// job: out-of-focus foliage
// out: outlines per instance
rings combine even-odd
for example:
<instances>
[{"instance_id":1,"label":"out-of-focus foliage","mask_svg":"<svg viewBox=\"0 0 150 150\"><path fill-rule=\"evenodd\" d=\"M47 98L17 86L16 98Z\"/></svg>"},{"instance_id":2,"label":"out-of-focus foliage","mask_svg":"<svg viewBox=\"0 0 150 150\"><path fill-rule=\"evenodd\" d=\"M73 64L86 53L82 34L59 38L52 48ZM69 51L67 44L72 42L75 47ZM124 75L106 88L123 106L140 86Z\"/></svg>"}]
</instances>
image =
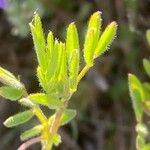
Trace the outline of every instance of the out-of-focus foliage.
<instances>
[{"instance_id":1,"label":"out-of-focus foliage","mask_svg":"<svg viewBox=\"0 0 150 150\"><path fill-rule=\"evenodd\" d=\"M28 24L31 19L34 12L37 11L42 16L43 16L45 11L43 5L40 0L10 0L9 2L8 0L8 5L5 10L8 17L8 19L12 25L13 26L12 30L12 34L16 35L20 35L22 37L26 37L30 30Z\"/></svg>"},{"instance_id":2,"label":"out-of-focus foliage","mask_svg":"<svg viewBox=\"0 0 150 150\"><path fill-rule=\"evenodd\" d=\"M149 133L147 127L144 122L143 117L144 119L144 112L146 112L149 116L150 114L150 83L144 83L142 84L138 78L134 75L130 74L128 75L129 87L130 95L132 100L133 106L135 113L137 122L136 129L138 136L137 134L136 143L136 148L139 149L145 149L149 148L150 150L150 145L146 143L146 137L147 137ZM150 78L150 61L148 59L144 59L143 62L143 64L145 71ZM148 30L146 36L148 43L149 41L149 35Z\"/></svg>"}]
</instances>

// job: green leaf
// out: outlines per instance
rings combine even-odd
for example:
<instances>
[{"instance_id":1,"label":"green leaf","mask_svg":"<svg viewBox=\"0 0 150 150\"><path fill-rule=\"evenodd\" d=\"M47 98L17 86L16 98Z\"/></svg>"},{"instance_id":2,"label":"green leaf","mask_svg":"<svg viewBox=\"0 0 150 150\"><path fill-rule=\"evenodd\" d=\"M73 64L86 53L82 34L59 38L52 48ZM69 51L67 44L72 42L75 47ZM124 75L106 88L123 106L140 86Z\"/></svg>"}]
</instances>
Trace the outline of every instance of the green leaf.
<instances>
[{"instance_id":1,"label":"green leaf","mask_svg":"<svg viewBox=\"0 0 150 150\"><path fill-rule=\"evenodd\" d=\"M61 136L60 135L56 133L57 134L54 134L51 138L52 143L56 146L58 146L61 142Z\"/></svg>"},{"instance_id":2,"label":"green leaf","mask_svg":"<svg viewBox=\"0 0 150 150\"><path fill-rule=\"evenodd\" d=\"M94 31L94 40L93 47L94 51L96 47L98 43L98 42L101 32L101 23L102 25L101 12L99 11L96 12L91 16L88 26L87 34L89 31L89 30L94 29L95 33Z\"/></svg>"},{"instance_id":3,"label":"green leaf","mask_svg":"<svg viewBox=\"0 0 150 150\"><path fill-rule=\"evenodd\" d=\"M89 29L85 39L84 48L84 58L87 65L92 66L93 66L94 58L95 46L94 48L95 36L95 32L96 32L94 28L90 28L92 29Z\"/></svg>"},{"instance_id":4,"label":"green leaf","mask_svg":"<svg viewBox=\"0 0 150 150\"><path fill-rule=\"evenodd\" d=\"M146 72L150 77L150 61L147 59L143 59L143 65Z\"/></svg>"},{"instance_id":5,"label":"green leaf","mask_svg":"<svg viewBox=\"0 0 150 150\"><path fill-rule=\"evenodd\" d=\"M61 66L63 65L62 62L63 64L64 54L64 45L61 41L59 44L58 42L58 61L57 59L58 62L57 63L55 76L55 80L58 81L59 79L59 77L63 76L59 73L61 73Z\"/></svg>"},{"instance_id":6,"label":"green leaf","mask_svg":"<svg viewBox=\"0 0 150 150\"><path fill-rule=\"evenodd\" d=\"M146 37L149 44L150 46L150 29L146 31Z\"/></svg>"},{"instance_id":7,"label":"green leaf","mask_svg":"<svg viewBox=\"0 0 150 150\"><path fill-rule=\"evenodd\" d=\"M1 67L0 68L0 82L6 85L19 89L24 89L24 85L19 81L17 80L13 74L6 70Z\"/></svg>"},{"instance_id":8,"label":"green leaf","mask_svg":"<svg viewBox=\"0 0 150 150\"><path fill-rule=\"evenodd\" d=\"M77 88L77 83L78 85L77 79L79 71L79 50L77 49L75 49L72 54L71 60L69 64L70 64L69 67L69 81L71 92L75 92Z\"/></svg>"},{"instance_id":9,"label":"green leaf","mask_svg":"<svg viewBox=\"0 0 150 150\"><path fill-rule=\"evenodd\" d=\"M34 127L30 129L29 129L22 133L20 137L22 141L27 140L34 137L38 135L42 132L43 128L43 126L42 125L38 125Z\"/></svg>"},{"instance_id":10,"label":"green leaf","mask_svg":"<svg viewBox=\"0 0 150 150\"><path fill-rule=\"evenodd\" d=\"M67 63L66 52L65 45L63 42L61 46L63 47L61 47L62 49L62 53L61 58L60 67L59 80L62 80L60 79L65 80L64 78L68 78L67 71L68 71L67 68Z\"/></svg>"},{"instance_id":11,"label":"green leaf","mask_svg":"<svg viewBox=\"0 0 150 150\"><path fill-rule=\"evenodd\" d=\"M105 30L102 34L98 42L98 44L95 51L95 58L99 56L105 52L108 48L110 44L111 44L114 39L116 35L117 27L117 23L115 22L110 23L108 26L107 26Z\"/></svg>"},{"instance_id":12,"label":"green leaf","mask_svg":"<svg viewBox=\"0 0 150 150\"><path fill-rule=\"evenodd\" d=\"M61 119L61 125L64 125L70 122L76 115L76 110L70 109L66 109L63 113Z\"/></svg>"},{"instance_id":13,"label":"green leaf","mask_svg":"<svg viewBox=\"0 0 150 150\"><path fill-rule=\"evenodd\" d=\"M131 98L133 103L133 107L135 112L137 121L140 122L142 121L143 113L143 108L144 94L142 85L138 79L135 75L130 74L128 75L129 89Z\"/></svg>"},{"instance_id":14,"label":"green leaf","mask_svg":"<svg viewBox=\"0 0 150 150\"><path fill-rule=\"evenodd\" d=\"M6 76L8 76L8 77L16 79L15 77L12 73L1 67L0 68L0 75L3 74Z\"/></svg>"},{"instance_id":15,"label":"green leaf","mask_svg":"<svg viewBox=\"0 0 150 150\"><path fill-rule=\"evenodd\" d=\"M38 66L37 70L37 74L39 82L42 87L46 92L48 88L47 83L45 79L45 77L42 70L40 66Z\"/></svg>"},{"instance_id":16,"label":"green leaf","mask_svg":"<svg viewBox=\"0 0 150 150\"><path fill-rule=\"evenodd\" d=\"M0 87L0 95L5 98L13 101L18 100L20 97L21 99L21 97L23 94L23 90L21 90L11 87L3 86L5 87Z\"/></svg>"},{"instance_id":17,"label":"green leaf","mask_svg":"<svg viewBox=\"0 0 150 150\"><path fill-rule=\"evenodd\" d=\"M61 120L61 126L62 126L70 122L76 115L76 110L72 109L67 109L62 113ZM55 118L56 114L56 113L50 117L49 120L49 125L51 125Z\"/></svg>"},{"instance_id":18,"label":"green leaf","mask_svg":"<svg viewBox=\"0 0 150 150\"><path fill-rule=\"evenodd\" d=\"M143 86L144 91L145 99L143 104L144 110L146 113L146 114L150 116L150 84L148 83L144 83Z\"/></svg>"},{"instance_id":19,"label":"green leaf","mask_svg":"<svg viewBox=\"0 0 150 150\"><path fill-rule=\"evenodd\" d=\"M45 70L47 67L46 51L46 47L44 35L43 31L40 17L36 14L33 19L33 22L29 24L30 26L31 31L34 43L34 45L38 61L39 64L43 71L45 71Z\"/></svg>"},{"instance_id":20,"label":"green leaf","mask_svg":"<svg viewBox=\"0 0 150 150\"><path fill-rule=\"evenodd\" d=\"M79 49L79 42L77 29L74 22L70 24L67 29L67 33L66 46L67 55L68 61L70 60L72 53L74 50L75 49Z\"/></svg>"},{"instance_id":21,"label":"green leaf","mask_svg":"<svg viewBox=\"0 0 150 150\"><path fill-rule=\"evenodd\" d=\"M55 74L57 69L58 61L58 49L59 43L57 39L55 39L54 48L52 52L52 58L51 58L48 70L47 75L47 80L48 78L51 83L53 77L54 80L55 78Z\"/></svg>"},{"instance_id":22,"label":"green leaf","mask_svg":"<svg viewBox=\"0 0 150 150\"><path fill-rule=\"evenodd\" d=\"M19 103L24 106L31 108L36 107L36 104L31 101L31 100L27 98L23 98L19 100Z\"/></svg>"},{"instance_id":23,"label":"green leaf","mask_svg":"<svg viewBox=\"0 0 150 150\"><path fill-rule=\"evenodd\" d=\"M144 101L150 101L150 83L144 83L143 85L144 95L144 99L145 97Z\"/></svg>"},{"instance_id":24,"label":"green leaf","mask_svg":"<svg viewBox=\"0 0 150 150\"><path fill-rule=\"evenodd\" d=\"M30 94L28 97L29 99L38 104L40 104L46 106L47 106L51 109L55 109L60 108L63 104L63 102L55 97L48 95L47 95L43 93L36 93L34 94Z\"/></svg>"},{"instance_id":25,"label":"green leaf","mask_svg":"<svg viewBox=\"0 0 150 150\"><path fill-rule=\"evenodd\" d=\"M8 127L12 127L17 126L26 122L30 120L33 116L33 112L30 110L26 111L25 111L12 116L7 119L6 120L4 123L5 126Z\"/></svg>"},{"instance_id":26,"label":"green leaf","mask_svg":"<svg viewBox=\"0 0 150 150\"><path fill-rule=\"evenodd\" d=\"M48 33L47 40L47 58L50 62L51 61L53 49L54 49L54 40L53 33L51 31ZM48 67L50 67L49 65Z\"/></svg>"}]
</instances>

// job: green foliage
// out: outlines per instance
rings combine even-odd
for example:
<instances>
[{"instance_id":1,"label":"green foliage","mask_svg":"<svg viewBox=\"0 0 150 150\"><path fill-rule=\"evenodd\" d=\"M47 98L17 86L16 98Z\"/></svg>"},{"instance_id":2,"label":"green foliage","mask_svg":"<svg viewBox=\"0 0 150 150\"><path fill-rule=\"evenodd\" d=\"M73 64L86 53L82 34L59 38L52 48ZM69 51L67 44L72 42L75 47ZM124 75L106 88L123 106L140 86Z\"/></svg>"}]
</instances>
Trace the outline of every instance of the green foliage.
<instances>
[{"instance_id":1,"label":"green foliage","mask_svg":"<svg viewBox=\"0 0 150 150\"><path fill-rule=\"evenodd\" d=\"M144 59L143 61L143 65L146 72L150 77L150 61L148 59Z\"/></svg>"},{"instance_id":2,"label":"green foliage","mask_svg":"<svg viewBox=\"0 0 150 150\"><path fill-rule=\"evenodd\" d=\"M68 109L66 109L63 113L61 119L61 125L64 125L70 122L76 115L76 110Z\"/></svg>"},{"instance_id":3,"label":"green foliage","mask_svg":"<svg viewBox=\"0 0 150 150\"><path fill-rule=\"evenodd\" d=\"M40 86L45 90L41 93L34 93L28 94L23 84L12 74L6 70L0 67L0 81L7 86L0 88L0 93L2 96L11 100L15 100L20 99L18 102L22 105L27 107L29 110L17 114L8 118L4 123L5 126L10 127L16 126L24 123L30 120L34 115L37 117L41 124L34 127L28 130L21 134L21 139L26 140L35 136L40 136L43 150L50 150L54 144L56 146L61 142L61 138L57 131L58 131L59 127L68 123L76 116L76 110L67 109L68 104L71 97L76 90L79 82L86 73L94 64L94 59L106 51L106 50L111 43L115 37L117 28L117 24L113 22L107 27L102 34L101 27L101 12L95 12L91 17L88 24L87 32L85 37L84 50L85 67L84 67L79 74L80 56L80 50L78 32L76 26L74 22L68 26L67 31L66 41L63 42L53 37L53 33L50 31L46 37L42 28L41 18L36 13L30 25L35 50L38 62L37 69L37 75ZM46 117L41 108L40 105L46 106L50 109L54 109L54 114L49 117Z\"/></svg>"},{"instance_id":4,"label":"green foliage","mask_svg":"<svg viewBox=\"0 0 150 150\"><path fill-rule=\"evenodd\" d=\"M4 10L7 15L7 18L10 23L11 23L12 27L12 34L15 35L22 37L26 37L28 34L30 30L28 23L33 15L34 11L38 9L38 13L42 16L46 13L45 9L42 4L39 0L27 0L23 1L17 0L11 0L5 9L6 10Z\"/></svg>"},{"instance_id":5,"label":"green foliage","mask_svg":"<svg viewBox=\"0 0 150 150\"><path fill-rule=\"evenodd\" d=\"M141 122L142 120L143 110L142 105L143 99L144 101L143 89L142 85L138 79L135 75L129 74L128 78L129 84L130 95L132 100L134 109L136 116L138 122Z\"/></svg>"},{"instance_id":6,"label":"green foliage","mask_svg":"<svg viewBox=\"0 0 150 150\"><path fill-rule=\"evenodd\" d=\"M149 44L150 46L150 29L146 31L146 37Z\"/></svg>"},{"instance_id":7,"label":"green foliage","mask_svg":"<svg viewBox=\"0 0 150 150\"><path fill-rule=\"evenodd\" d=\"M33 112L30 110L26 111L25 111L17 114L8 118L4 123L5 126L8 127L12 127L17 126L26 122L30 120L33 116Z\"/></svg>"},{"instance_id":8,"label":"green foliage","mask_svg":"<svg viewBox=\"0 0 150 150\"><path fill-rule=\"evenodd\" d=\"M40 104L46 106L47 106L51 109L57 109L63 106L63 102L55 97L53 96L54 97L45 94L43 93L37 93L35 94L31 94L28 96L28 100L29 99L34 102L38 104Z\"/></svg>"},{"instance_id":9,"label":"green foliage","mask_svg":"<svg viewBox=\"0 0 150 150\"><path fill-rule=\"evenodd\" d=\"M23 90L17 89L12 87L4 86L5 87L0 87L0 95L5 98L13 101L18 100L20 97L21 99L21 97L23 94Z\"/></svg>"},{"instance_id":10,"label":"green foliage","mask_svg":"<svg viewBox=\"0 0 150 150\"><path fill-rule=\"evenodd\" d=\"M146 82L147 83L141 83L140 81L135 75L129 74L128 78L129 86L130 95L133 103L133 106L137 121L136 130L137 134L136 143L136 148L140 150L148 150L150 149L150 145L146 143L146 138L148 135L148 130L146 124L143 123L143 118L144 112L149 115L150 115L150 83ZM146 72L149 76L150 78L150 61L146 59L143 60L143 65ZM147 35L147 39L148 37L150 35ZM147 34L149 34L148 32Z\"/></svg>"},{"instance_id":11,"label":"green foliage","mask_svg":"<svg viewBox=\"0 0 150 150\"><path fill-rule=\"evenodd\" d=\"M43 128L43 126L41 125L37 125L33 127L34 128L29 129L22 133L20 137L22 141L27 140L34 137L38 135L42 132Z\"/></svg>"}]
</instances>

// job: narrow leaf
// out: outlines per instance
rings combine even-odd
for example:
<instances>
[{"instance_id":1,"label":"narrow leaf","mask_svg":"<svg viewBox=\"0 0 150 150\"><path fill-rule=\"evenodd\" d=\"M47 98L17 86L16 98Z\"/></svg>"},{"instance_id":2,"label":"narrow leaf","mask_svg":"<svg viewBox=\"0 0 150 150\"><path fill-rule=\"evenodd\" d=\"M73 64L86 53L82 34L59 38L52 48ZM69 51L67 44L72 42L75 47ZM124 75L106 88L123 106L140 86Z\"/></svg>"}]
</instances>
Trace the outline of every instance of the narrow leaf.
<instances>
[{"instance_id":1,"label":"narrow leaf","mask_svg":"<svg viewBox=\"0 0 150 150\"><path fill-rule=\"evenodd\" d=\"M48 65L50 61L51 61L53 49L54 49L54 40L53 33L51 31L48 33L47 40L47 53ZM52 66L47 66L50 67Z\"/></svg>"},{"instance_id":2,"label":"narrow leaf","mask_svg":"<svg viewBox=\"0 0 150 150\"><path fill-rule=\"evenodd\" d=\"M150 46L150 29L146 31L146 37L149 44Z\"/></svg>"},{"instance_id":3,"label":"narrow leaf","mask_svg":"<svg viewBox=\"0 0 150 150\"><path fill-rule=\"evenodd\" d=\"M84 58L87 65L92 66L93 66L94 56L95 49L94 45L95 39L95 32L96 32L94 28L90 28L92 29L89 29L87 34L86 37L84 45Z\"/></svg>"},{"instance_id":4,"label":"narrow leaf","mask_svg":"<svg viewBox=\"0 0 150 150\"><path fill-rule=\"evenodd\" d=\"M27 98L23 98L19 100L19 103L24 106L31 108L36 107L36 104L31 101L31 100Z\"/></svg>"},{"instance_id":5,"label":"narrow leaf","mask_svg":"<svg viewBox=\"0 0 150 150\"><path fill-rule=\"evenodd\" d=\"M143 61L143 65L146 72L150 77L150 61L148 59L144 59Z\"/></svg>"},{"instance_id":6,"label":"narrow leaf","mask_svg":"<svg viewBox=\"0 0 150 150\"><path fill-rule=\"evenodd\" d=\"M116 35L117 27L117 23L115 22L110 23L108 26L107 26L105 30L102 34L98 42L98 44L96 48L95 54L95 58L102 54L107 50L109 46L112 42L114 39Z\"/></svg>"},{"instance_id":7,"label":"narrow leaf","mask_svg":"<svg viewBox=\"0 0 150 150\"><path fill-rule=\"evenodd\" d=\"M12 127L17 126L26 122L30 120L33 116L33 112L30 110L22 112L10 117L7 119L6 120L4 123L5 126L8 127Z\"/></svg>"},{"instance_id":8,"label":"narrow leaf","mask_svg":"<svg viewBox=\"0 0 150 150\"><path fill-rule=\"evenodd\" d=\"M71 61L70 60L69 75L69 80L70 88L72 92L75 91L76 91L77 87L77 80L79 69L79 50L77 49L75 49L72 54Z\"/></svg>"},{"instance_id":9,"label":"narrow leaf","mask_svg":"<svg viewBox=\"0 0 150 150\"><path fill-rule=\"evenodd\" d=\"M5 69L1 67L0 68L0 75L3 74L11 78L17 79L15 77L12 73Z\"/></svg>"},{"instance_id":10,"label":"narrow leaf","mask_svg":"<svg viewBox=\"0 0 150 150\"><path fill-rule=\"evenodd\" d=\"M47 86L47 82L45 81L45 77L42 70L40 66L38 66L37 70L37 74L39 82L42 88L46 91L47 91L48 87Z\"/></svg>"},{"instance_id":11,"label":"narrow leaf","mask_svg":"<svg viewBox=\"0 0 150 150\"><path fill-rule=\"evenodd\" d=\"M137 78L137 77L131 74L129 74L128 77L129 87L130 95L132 100L133 106L136 116L137 121L140 122L142 121L143 111L143 107L142 107L144 99L144 95L142 86L140 82Z\"/></svg>"},{"instance_id":12,"label":"narrow leaf","mask_svg":"<svg viewBox=\"0 0 150 150\"><path fill-rule=\"evenodd\" d=\"M43 31L40 17L36 14L34 17L33 22L29 24L30 26L31 31L34 43L34 45L37 56L38 61L40 66L41 66L43 70L43 72L46 67L47 63L46 61L48 60L44 58L46 58L46 47L44 35Z\"/></svg>"},{"instance_id":13,"label":"narrow leaf","mask_svg":"<svg viewBox=\"0 0 150 150\"><path fill-rule=\"evenodd\" d=\"M77 29L74 22L70 24L67 29L67 33L66 46L67 55L68 61L70 60L71 56L72 53L74 49L79 49L79 42Z\"/></svg>"},{"instance_id":14,"label":"narrow leaf","mask_svg":"<svg viewBox=\"0 0 150 150\"><path fill-rule=\"evenodd\" d=\"M0 87L0 95L5 98L13 101L18 100L20 97L21 99L21 97L23 94L23 90L21 90L11 87L3 86L5 87Z\"/></svg>"},{"instance_id":15,"label":"narrow leaf","mask_svg":"<svg viewBox=\"0 0 150 150\"><path fill-rule=\"evenodd\" d=\"M38 104L40 104L46 106L47 106L51 109L55 109L60 108L63 104L63 102L55 97L47 95L43 93L37 93L33 94L30 94L28 97L29 99Z\"/></svg>"},{"instance_id":16,"label":"narrow leaf","mask_svg":"<svg viewBox=\"0 0 150 150\"><path fill-rule=\"evenodd\" d=\"M101 32L101 23L102 25L101 13L102 12L98 11L96 12L91 16L88 26L88 31L87 31L88 33L90 29L94 29L95 30L94 37L94 47L93 48L95 49L98 43L98 40L100 36Z\"/></svg>"},{"instance_id":17,"label":"narrow leaf","mask_svg":"<svg viewBox=\"0 0 150 150\"><path fill-rule=\"evenodd\" d=\"M76 110L70 109L66 109L62 115L61 120L61 125L64 125L70 122L76 115Z\"/></svg>"},{"instance_id":18,"label":"narrow leaf","mask_svg":"<svg viewBox=\"0 0 150 150\"><path fill-rule=\"evenodd\" d=\"M17 80L13 74L1 67L0 68L0 82L6 85L19 89L24 89L24 85L18 80Z\"/></svg>"},{"instance_id":19,"label":"narrow leaf","mask_svg":"<svg viewBox=\"0 0 150 150\"><path fill-rule=\"evenodd\" d=\"M52 56L49 66L48 70L47 74L48 72L47 78L48 76L49 81L53 78L51 77L55 78L55 74L57 69L58 59L58 47L59 43L57 39L55 39L54 48L52 51Z\"/></svg>"},{"instance_id":20,"label":"narrow leaf","mask_svg":"<svg viewBox=\"0 0 150 150\"><path fill-rule=\"evenodd\" d=\"M27 140L34 137L38 135L42 132L43 128L43 126L42 125L38 125L30 129L25 131L25 132L22 133L20 137L22 141Z\"/></svg>"}]
</instances>

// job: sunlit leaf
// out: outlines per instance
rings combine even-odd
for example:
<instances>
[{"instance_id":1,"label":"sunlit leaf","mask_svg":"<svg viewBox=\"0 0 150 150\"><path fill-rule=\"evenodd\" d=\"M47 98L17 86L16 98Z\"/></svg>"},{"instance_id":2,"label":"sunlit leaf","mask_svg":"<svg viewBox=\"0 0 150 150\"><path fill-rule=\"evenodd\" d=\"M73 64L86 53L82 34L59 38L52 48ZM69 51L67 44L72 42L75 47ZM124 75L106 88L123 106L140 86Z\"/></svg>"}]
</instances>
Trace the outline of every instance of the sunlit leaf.
<instances>
[{"instance_id":1,"label":"sunlit leaf","mask_svg":"<svg viewBox=\"0 0 150 150\"><path fill-rule=\"evenodd\" d=\"M80 50L76 49L72 52L72 56L70 61L69 70L69 82L71 90L72 91L74 91L72 92L76 91L77 87L77 80L79 69L79 51Z\"/></svg>"},{"instance_id":2,"label":"sunlit leaf","mask_svg":"<svg viewBox=\"0 0 150 150\"><path fill-rule=\"evenodd\" d=\"M0 82L6 85L19 89L24 89L24 85L17 79L15 77L13 74L1 67L0 68Z\"/></svg>"},{"instance_id":3,"label":"sunlit leaf","mask_svg":"<svg viewBox=\"0 0 150 150\"><path fill-rule=\"evenodd\" d=\"M55 97L47 95L43 93L37 93L33 94L30 94L28 97L29 99L38 104L40 104L46 106L47 106L51 109L55 109L60 108L63 104L63 102Z\"/></svg>"},{"instance_id":4,"label":"sunlit leaf","mask_svg":"<svg viewBox=\"0 0 150 150\"><path fill-rule=\"evenodd\" d=\"M115 22L110 23L108 26L107 26L105 30L102 34L98 42L98 44L96 48L95 55L95 57L97 57L102 54L107 50L114 39L116 35L117 29L117 23Z\"/></svg>"},{"instance_id":5,"label":"sunlit leaf","mask_svg":"<svg viewBox=\"0 0 150 150\"><path fill-rule=\"evenodd\" d=\"M5 69L1 67L0 68L0 75L3 74L11 78L17 79L15 77L12 73Z\"/></svg>"},{"instance_id":6,"label":"sunlit leaf","mask_svg":"<svg viewBox=\"0 0 150 150\"><path fill-rule=\"evenodd\" d=\"M79 49L79 44L78 33L74 22L72 23L71 23L67 29L67 35L66 44L66 48L68 60L69 61L71 57L72 53L74 50L75 49Z\"/></svg>"},{"instance_id":7,"label":"sunlit leaf","mask_svg":"<svg viewBox=\"0 0 150 150\"><path fill-rule=\"evenodd\" d=\"M94 39L93 47L94 51L96 47L98 43L98 42L101 32L101 23L102 25L101 13L102 12L98 11L94 13L91 17L89 21L87 33L90 31L88 30L94 29L95 33L94 31Z\"/></svg>"},{"instance_id":8,"label":"sunlit leaf","mask_svg":"<svg viewBox=\"0 0 150 150\"><path fill-rule=\"evenodd\" d=\"M33 19L33 21L29 24L30 26L31 31L34 43L34 45L38 61L40 66L43 70L43 71L45 71L44 69L48 68L45 66L47 66L46 51L46 47L44 35L43 31L40 17L36 14Z\"/></svg>"},{"instance_id":9,"label":"sunlit leaf","mask_svg":"<svg viewBox=\"0 0 150 150\"><path fill-rule=\"evenodd\" d=\"M92 66L93 66L94 56L95 48L94 44L95 40L95 32L96 32L94 28L90 28L92 29L89 29L85 39L84 48L84 58L87 65Z\"/></svg>"}]
</instances>

